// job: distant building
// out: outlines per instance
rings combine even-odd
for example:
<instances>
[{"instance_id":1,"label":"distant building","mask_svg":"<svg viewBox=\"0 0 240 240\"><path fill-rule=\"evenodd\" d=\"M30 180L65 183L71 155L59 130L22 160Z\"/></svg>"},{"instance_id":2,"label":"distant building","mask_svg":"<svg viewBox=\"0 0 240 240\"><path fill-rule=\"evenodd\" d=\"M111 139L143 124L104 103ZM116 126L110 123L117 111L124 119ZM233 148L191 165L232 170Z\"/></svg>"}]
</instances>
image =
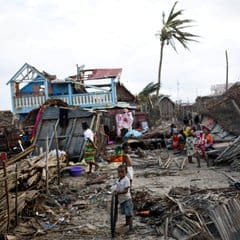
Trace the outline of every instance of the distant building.
<instances>
[{"instance_id":1,"label":"distant building","mask_svg":"<svg viewBox=\"0 0 240 240\"><path fill-rule=\"evenodd\" d=\"M223 94L226 90L226 84L214 84L216 85L212 85L211 88L211 94L214 95L219 95ZM234 83L229 83L228 86L228 88L232 87Z\"/></svg>"}]
</instances>

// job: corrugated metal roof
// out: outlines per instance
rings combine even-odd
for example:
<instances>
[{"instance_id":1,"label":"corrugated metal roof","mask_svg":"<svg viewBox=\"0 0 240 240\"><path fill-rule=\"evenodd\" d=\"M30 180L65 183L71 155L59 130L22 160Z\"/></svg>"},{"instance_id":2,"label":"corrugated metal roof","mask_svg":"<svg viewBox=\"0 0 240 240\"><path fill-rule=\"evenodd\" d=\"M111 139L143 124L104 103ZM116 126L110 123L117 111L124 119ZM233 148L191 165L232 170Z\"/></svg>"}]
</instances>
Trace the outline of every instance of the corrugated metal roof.
<instances>
[{"instance_id":1,"label":"corrugated metal roof","mask_svg":"<svg viewBox=\"0 0 240 240\"><path fill-rule=\"evenodd\" d=\"M94 113L83 110L79 108L75 108L73 109L69 109L68 114L68 118L84 118L89 117L93 115L94 115ZM42 119L46 120L49 119L58 119L59 117L59 107L47 107L44 111L42 117Z\"/></svg>"},{"instance_id":2,"label":"corrugated metal roof","mask_svg":"<svg viewBox=\"0 0 240 240\"><path fill-rule=\"evenodd\" d=\"M87 80L100 79L116 77L120 77L120 75L122 71L122 69L120 68L113 69L115 68L111 69L96 69L84 70L80 71L84 73L84 77L85 77L85 73L89 72L93 72L92 73L87 75Z\"/></svg>"},{"instance_id":3,"label":"corrugated metal roof","mask_svg":"<svg viewBox=\"0 0 240 240\"><path fill-rule=\"evenodd\" d=\"M81 78L83 78L85 80L104 79L107 78L115 78L120 77L122 70L121 68L108 68L104 69L85 69L80 71ZM77 75L73 75L75 76L70 76L70 78L77 78Z\"/></svg>"}]
</instances>

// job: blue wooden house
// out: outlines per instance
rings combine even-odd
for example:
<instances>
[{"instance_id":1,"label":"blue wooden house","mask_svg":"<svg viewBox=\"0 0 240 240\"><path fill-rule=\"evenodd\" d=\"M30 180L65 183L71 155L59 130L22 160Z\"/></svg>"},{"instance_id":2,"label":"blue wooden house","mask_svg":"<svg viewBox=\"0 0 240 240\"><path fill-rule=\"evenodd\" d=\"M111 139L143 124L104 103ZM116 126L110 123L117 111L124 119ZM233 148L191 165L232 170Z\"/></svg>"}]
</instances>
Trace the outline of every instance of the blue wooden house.
<instances>
[{"instance_id":1,"label":"blue wooden house","mask_svg":"<svg viewBox=\"0 0 240 240\"><path fill-rule=\"evenodd\" d=\"M21 122L31 110L38 108L48 99L59 99L71 106L79 106L83 108L111 107L117 104L117 93L116 88L118 82L119 85L119 80L122 70L121 68L107 69L89 69L85 70L83 66L77 68L77 74L63 79L58 79L57 76L49 74L45 72L41 72L37 69L26 62L8 82L11 90L12 112L19 116Z\"/></svg>"}]
</instances>

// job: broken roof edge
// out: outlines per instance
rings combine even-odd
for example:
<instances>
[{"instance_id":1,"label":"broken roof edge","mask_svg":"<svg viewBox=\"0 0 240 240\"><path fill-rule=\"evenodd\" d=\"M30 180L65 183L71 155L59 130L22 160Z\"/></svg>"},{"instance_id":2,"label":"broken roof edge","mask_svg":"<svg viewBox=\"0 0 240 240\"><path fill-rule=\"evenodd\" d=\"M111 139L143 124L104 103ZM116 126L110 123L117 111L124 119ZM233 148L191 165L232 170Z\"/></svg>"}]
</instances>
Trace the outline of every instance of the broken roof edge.
<instances>
[{"instance_id":1,"label":"broken roof edge","mask_svg":"<svg viewBox=\"0 0 240 240\"><path fill-rule=\"evenodd\" d=\"M86 111L88 110L78 107L73 107L75 108L59 106L58 107L54 106L47 106L44 111L42 115L42 119L46 120L57 119L59 118L60 110L60 109L64 109L68 110L68 118L87 118L92 116L96 114L96 112Z\"/></svg>"},{"instance_id":2,"label":"broken roof edge","mask_svg":"<svg viewBox=\"0 0 240 240\"><path fill-rule=\"evenodd\" d=\"M133 110L137 110L137 106L131 105L129 103L123 102L119 102L116 104L111 106L97 107L92 109L95 110L102 110L117 109L126 109Z\"/></svg>"},{"instance_id":3,"label":"broken roof edge","mask_svg":"<svg viewBox=\"0 0 240 240\"><path fill-rule=\"evenodd\" d=\"M43 73L41 73L38 69L27 63L25 63L12 77L6 84L7 85L12 82L16 80L16 79L21 73L23 71L28 67L29 67L33 70L44 79L45 79L47 80L45 76L44 77Z\"/></svg>"},{"instance_id":4,"label":"broken roof edge","mask_svg":"<svg viewBox=\"0 0 240 240\"><path fill-rule=\"evenodd\" d=\"M80 79L87 80L94 80L110 78L120 78L122 72L122 68L97 68L95 69L88 69L80 70L80 75ZM68 77L73 79L76 78L77 78L78 75L72 75ZM93 72L90 74L85 74L88 72ZM82 77L81 75L82 73L83 75Z\"/></svg>"},{"instance_id":5,"label":"broken roof edge","mask_svg":"<svg viewBox=\"0 0 240 240\"><path fill-rule=\"evenodd\" d=\"M236 127L235 127L236 125L234 124L234 120L233 120L229 123L230 122L226 123L225 119L223 119L219 117L216 116L216 114L214 114L206 112L201 111L200 114L203 117L201 118L207 117L212 118L216 124L218 124L224 131L229 133L231 135L235 136L235 137L239 135L240 133Z\"/></svg>"}]
</instances>

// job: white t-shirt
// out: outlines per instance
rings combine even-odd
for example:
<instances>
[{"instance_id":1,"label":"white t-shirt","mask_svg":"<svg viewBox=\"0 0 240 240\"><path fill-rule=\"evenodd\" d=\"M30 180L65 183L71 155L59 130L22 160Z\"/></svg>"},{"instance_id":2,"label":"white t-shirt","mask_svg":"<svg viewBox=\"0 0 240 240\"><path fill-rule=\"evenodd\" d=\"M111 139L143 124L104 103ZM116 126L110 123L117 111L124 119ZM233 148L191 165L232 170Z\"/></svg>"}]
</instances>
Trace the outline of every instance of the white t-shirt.
<instances>
[{"instance_id":1,"label":"white t-shirt","mask_svg":"<svg viewBox=\"0 0 240 240\"><path fill-rule=\"evenodd\" d=\"M127 166L127 171L128 169L127 176L130 180L133 180L133 167L131 166Z\"/></svg>"},{"instance_id":2,"label":"white t-shirt","mask_svg":"<svg viewBox=\"0 0 240 240\"><path fill-rule=\"evenodd\" d=\"M118 194L118 199L120 204L129 199L131 199L130 188L130 181L128 177L126 175L124 178L120 179L117 183L116 191L120 191L121 192L125 190L127 188L128 188L128 192L123 194Z\"/></svg>"},{"instance_id":3,"label":"white t-shirt","mask_svg":"<svg viewBox=\"0 0 240 240\"><path fill-rule=\"evenodd\" d=\"M91 129L88 129L84 131L84 136L85 140L90 139L93 143L94 141L94 134Z\"/></svg>"}]
</instances>

